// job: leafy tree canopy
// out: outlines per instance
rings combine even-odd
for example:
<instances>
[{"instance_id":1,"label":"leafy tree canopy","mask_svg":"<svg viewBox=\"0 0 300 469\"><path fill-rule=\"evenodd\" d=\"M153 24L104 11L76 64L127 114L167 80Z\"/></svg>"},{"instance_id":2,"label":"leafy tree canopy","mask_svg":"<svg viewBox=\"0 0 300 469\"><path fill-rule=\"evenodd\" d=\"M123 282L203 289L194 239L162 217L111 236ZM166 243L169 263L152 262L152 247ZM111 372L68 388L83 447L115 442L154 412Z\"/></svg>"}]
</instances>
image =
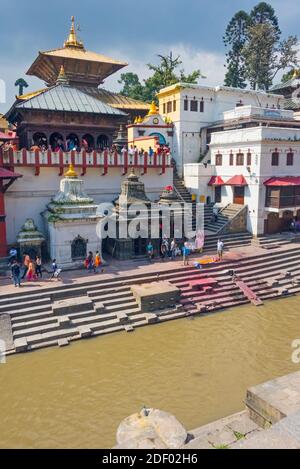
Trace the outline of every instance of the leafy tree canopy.
<instances>
[{"instance_id":1,"label":"leafy tree canopy","mask_svg":"<svg viewBox=\"0 0 300 469\"><path fill-rule=\"evenodd\" d=\"M152 71L152 75L141 83L138 75L130 72L122 74L119 83L123 85L121 92L122 95L147 102L157 101L157 93L163 88L179 82L191 83L195 84L202 75L200 70L196 70L191 73L186 75L183 69L178 70L178 69L182 63L180 56L174 58L172 52L168 55L158 55L160 61L158 65L151 64L147 64L148 68Z\"/></svg>"}]
</instances>

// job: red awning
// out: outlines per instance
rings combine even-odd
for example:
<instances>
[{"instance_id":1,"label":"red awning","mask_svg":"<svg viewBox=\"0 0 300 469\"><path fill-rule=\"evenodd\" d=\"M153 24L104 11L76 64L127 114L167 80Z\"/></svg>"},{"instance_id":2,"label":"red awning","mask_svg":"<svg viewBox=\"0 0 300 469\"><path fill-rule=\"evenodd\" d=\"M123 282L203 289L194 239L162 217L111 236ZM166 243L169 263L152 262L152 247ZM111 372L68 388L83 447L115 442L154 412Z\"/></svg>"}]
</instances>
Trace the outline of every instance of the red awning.
<instances>
[{"instance_id":1,"label":"red awning","mask_svg":"<svg viewBox=\"0 0 300 469\"><path fill-rule=\"evenodd\" d=\"M294 176L288 176L286 177L273 177L269 179L264 182L264 185L269 186L300 186L300 177Z\"/></svg>"},{"instance_id":2,"label":"red awning","mask_svg":"<svg viewBox=\"0 0 300 469\"><path fill-rule=\"evenodd\" d=\"M209 180L208 185L213 185L217 186L224 185L224 181L223 181L222 177L218 176L213 176L210 178L210 182Z\"/></svg>"},{"instance_id":3,"label":"red awning","mask_svg":"<svg viewBox=\"0 0 300 469\"><path fill-rule=\"evenodd\" d=\"M18 178L23 176L21 174L15 173L11 171L6 169L7 168L0 167L0 179L13 179Z\"/></svg>"},{"instance_id":4,"label":"red awning","mask_svg":"<svg viewBox=\"0 0 300 469\"><path fill-rule=\"evenodd\" d=\"M225 185L238 186L246 186L248 185L246 180L244 176L242 175L236 175L232 177L227 181L226 180Z\"/></svg>"}]
</instances>

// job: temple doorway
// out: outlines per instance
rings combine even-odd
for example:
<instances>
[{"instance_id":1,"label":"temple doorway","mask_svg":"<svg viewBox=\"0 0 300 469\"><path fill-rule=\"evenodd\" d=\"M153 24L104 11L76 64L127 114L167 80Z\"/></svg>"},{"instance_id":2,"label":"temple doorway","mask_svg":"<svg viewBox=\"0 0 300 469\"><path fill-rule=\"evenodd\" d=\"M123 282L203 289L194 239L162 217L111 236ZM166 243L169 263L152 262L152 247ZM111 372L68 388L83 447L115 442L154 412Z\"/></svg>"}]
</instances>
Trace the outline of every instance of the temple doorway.
<instances>
[{"instance_id":1,"label":"temple doorway","mask_svg":"<svg viewBox=\"0 0 300 469\"><path fill-rule=\"evenodd\" d=\"M283 212L282 221L282 231L289 231L290 229L291 221L293 220L294 216L292 211L288 210L287 210Z\"/></svg>"},{"instance_id":2,"label":"temple doorway","mask_svg":"<svg viewBox=\"0 0 300 469\"><path fill-rule=\"evenodd\" d=\"M64 145L64 140L62 135L56 132L50 136L49 142L51 147L53 151L63 150L63 151L65 150Z\"/></svg>"},{"instance_id":3,"label":"temple doorway","mask_svg":"<svg viewBox=\"0 0 300 469\"><path fill-rule=\"evenodd\" d=\"M269 213L266 220L265 221L265 228L264 230L265 234L274 234L280 232L282 224L281 225L281 220L278 213L274 213L273 212Z\"/></svg>"},{"instance_id":4,"label":"temple doorway","mask_svg":"<svg viewBox=\"0 0 300 469\"><path fill-rule=\"evenodd\" d=\"M71 253L72 261L84 260L87 256L87 241L82 238L82 237L79 236L73 240L71 247Z\"/></svg>"},{"instance_id":5,"label":"temple doorway","mask_svg":"<svg viewBox=\"0 0 300 469\"><path fill-rule=\"evenodd\" d=\"M34 134L32 139L33 141L33 145L38 146L42 149L44 147L46 150L48 146L48 142L47 137L44 133L40 132L38 132Z\"/></svg>"},{"instance_id":6,"label":"temple doorway","mask_svg":"<svg viewBox=\"0 0 300 469\"><path fill-rule=\"evenodd\" d=\"M215 195L214 199L215 203L221 203L221 190L222 190L221 186L215 186L214 191L215 189Z\"/></svg>"},{"instance_id":7,"label":"temple doorway","mask_svg":"<svg viewBox=\"0 0 300 469\"><path fill-rule=\"evenodd\" d=\"M80 144L79 139L77 135L73 133L71 133L71 134L67 136L67 151L77 150L80 146Z\"/></svg>"},{"instance_id":8,"label":"temple doorway","mask_svg":"<svg viewBox=\"0 0 300 469\"><path fill-rule=\"evenodd\" d=\"M233 203L235 204L244 205L244 186L234 186L233 189Z\"/></svg>"},{"instance_id":9,"label":"temple doorway","mask_svg":"<svg viewBox=\"0 0 300 469\"><path fill-rule=\"evenodd\" d=\"M147 240L144 238L139 237L135 239L134 240L134 255L137 256L142 256L146 254L146 250Z\"/></svg>"},{"instance_id":10,"label":"temple doorway","mask_svg":"<svg viewBox=\"0 0 300 469\"><path fill-rule=\"evenodd\" d=\"M90 151L94 149L94 138L93 136L89 134L85 134L82 138L81 145L82 148L83 146L86 150Z\"/></svg>"},{"instance_id":11,"label":"temple doorway","mask_svg":"<svg viewBox=\"0 0 300 469\"><path fill-rule=\"evenodd\" d=\"M97 148L99 148L101 150L109 146L109 139L107 135L101 134L97 139Z\"/></svg>"}]
</instances>

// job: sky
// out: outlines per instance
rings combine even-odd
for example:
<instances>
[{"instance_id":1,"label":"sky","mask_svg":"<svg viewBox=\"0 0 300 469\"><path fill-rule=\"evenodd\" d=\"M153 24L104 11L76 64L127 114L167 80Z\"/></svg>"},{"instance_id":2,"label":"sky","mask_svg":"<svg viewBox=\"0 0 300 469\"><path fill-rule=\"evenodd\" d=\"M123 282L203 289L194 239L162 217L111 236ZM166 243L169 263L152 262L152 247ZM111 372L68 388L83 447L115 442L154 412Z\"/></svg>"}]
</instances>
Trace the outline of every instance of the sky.
<instances>
[{"instance_id":1,"label":"sky","mask_svg":"<svg viewBox=\"0 0 300 469\"><path fill-rule=\"evenodd\" d=\"M136 72L142 79L150 75L146 63L157 63L157 54L168 54L171 50L174 55L180 54L186 73L199 68L206 79L200 79L199 83L210 85L222 84L225 72L225 50L222 39L226 27L232 16L241 9L249 12L259 2L254 0L89 0L73 2L75 0L52 0L48 2L29 0L22 2L15 0L0 0L0 112L6 112L14 100L17 90L14 86L16 79L24 77L29 85L27 92L41 88L44 84L39 79L26 77L26 72L39 51L61 48L70 28L70 19L73 14L80 27L80 37L87 49L127 62L129 66L106 80L103 87L117 92L120 88L118 81L122 72ZM278 17L283 36L299 34L300 0L269 0Z\"/></svg>"}]
</instances>

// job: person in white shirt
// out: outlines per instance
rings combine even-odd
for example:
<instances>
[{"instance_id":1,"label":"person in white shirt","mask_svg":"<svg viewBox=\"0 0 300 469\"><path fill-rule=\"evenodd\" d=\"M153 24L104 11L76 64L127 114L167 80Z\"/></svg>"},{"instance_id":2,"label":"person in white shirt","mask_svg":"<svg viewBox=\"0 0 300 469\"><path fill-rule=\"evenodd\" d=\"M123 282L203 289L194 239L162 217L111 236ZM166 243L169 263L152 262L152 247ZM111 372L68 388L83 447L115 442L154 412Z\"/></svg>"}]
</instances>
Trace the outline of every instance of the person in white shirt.
<instances>
[{"instance_id":1,"label":"person in white shirt","mask_svg":"<svg viewBox=\"0 0 300 469\"><path fill-rule=\"evenodd\" d=\"M223 257L224 245L223 241L220 239L218 239L217 246L217 250L218 260L221 261Z\"/></svg>"}]
</instances>

